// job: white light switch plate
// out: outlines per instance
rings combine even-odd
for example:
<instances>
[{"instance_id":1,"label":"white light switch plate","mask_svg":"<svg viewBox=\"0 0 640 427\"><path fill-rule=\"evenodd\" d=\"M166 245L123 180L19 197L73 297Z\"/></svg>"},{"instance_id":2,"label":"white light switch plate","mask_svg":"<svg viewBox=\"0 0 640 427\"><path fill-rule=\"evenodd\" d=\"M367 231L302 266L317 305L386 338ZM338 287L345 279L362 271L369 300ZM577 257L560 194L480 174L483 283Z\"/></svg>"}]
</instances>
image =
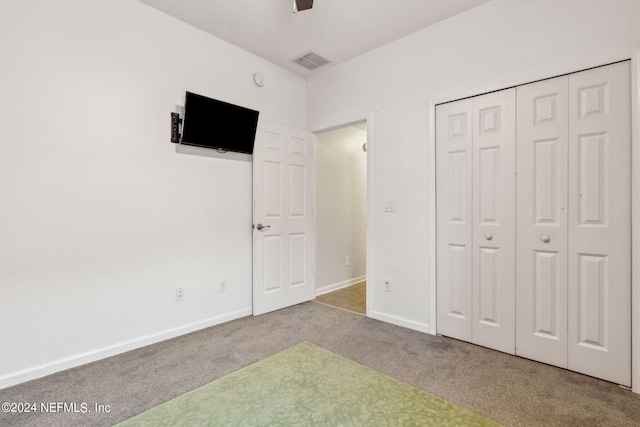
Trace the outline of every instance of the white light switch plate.
<instances>
[{"instance_id":1,"label":"white light switch plate","mask_svg":"<svg viewBox=\"0 0 640 427\"><path fill-rule=\"evenodd\" d=\"M386 212L396 212L395 199L389 198L385 198L384 201L383 211Z\"/></svg>"}]
</instances>

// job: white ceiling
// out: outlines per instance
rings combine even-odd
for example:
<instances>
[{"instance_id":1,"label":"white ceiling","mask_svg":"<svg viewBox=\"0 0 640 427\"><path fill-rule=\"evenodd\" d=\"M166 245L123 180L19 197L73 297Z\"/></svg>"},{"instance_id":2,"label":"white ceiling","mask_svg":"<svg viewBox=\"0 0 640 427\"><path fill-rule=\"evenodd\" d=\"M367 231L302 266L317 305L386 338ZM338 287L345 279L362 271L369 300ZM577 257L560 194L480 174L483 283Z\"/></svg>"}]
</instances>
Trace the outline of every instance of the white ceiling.
<instances>
[{"instance_id":1,"label":"white ceiling","mask_svg":"<svg viewBox=\"0 0 640 427\"><path fill-rule=\"evenodd\" d=\"M490 0L315 0L312 10L293 13L293 0L138 0L148 5L294 72L305 77L314 72L292 62L293 59L312 51L332 62L314 71L320 71L422 29L479 5Z\"/></svg>"}]
</instances>

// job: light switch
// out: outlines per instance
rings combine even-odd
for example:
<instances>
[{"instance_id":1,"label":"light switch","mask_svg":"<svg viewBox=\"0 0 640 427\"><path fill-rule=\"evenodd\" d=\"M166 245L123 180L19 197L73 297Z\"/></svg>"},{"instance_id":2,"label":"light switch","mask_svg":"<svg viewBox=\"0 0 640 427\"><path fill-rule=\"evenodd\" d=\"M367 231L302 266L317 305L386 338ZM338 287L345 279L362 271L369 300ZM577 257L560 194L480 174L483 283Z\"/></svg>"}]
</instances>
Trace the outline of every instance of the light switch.
<instances>
[{"instance_id":1,"label":"light switch","mask_svg":"<svg viewBox=\"0 0 640 427\"><path fill-rule=\"evenodd\" d=\"M384 204L383 211L386 212L395 212L396 209L395 204L395 199L390 198L386 198L385 200L384 198Z\"/></svg>"}]
</instances>

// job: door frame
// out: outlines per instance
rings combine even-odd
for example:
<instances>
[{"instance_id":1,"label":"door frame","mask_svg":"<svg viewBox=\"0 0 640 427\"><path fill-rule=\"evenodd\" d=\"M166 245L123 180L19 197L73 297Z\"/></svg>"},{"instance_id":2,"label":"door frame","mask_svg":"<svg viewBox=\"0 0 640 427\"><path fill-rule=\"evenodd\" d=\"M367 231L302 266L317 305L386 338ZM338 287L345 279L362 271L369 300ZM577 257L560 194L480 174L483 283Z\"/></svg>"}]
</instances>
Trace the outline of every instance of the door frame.
<instances>
[{"instance_id":1,"label":"door frame","mask_svg":"<svg viewBox=\"0 0 640 427\"><path fill-rule=\"evenodd\" d=\"M374 120L375 112L371 112L367 114L356 115L311 130L314 153L317 152L317 139L316 134L339 129L366 122L367 126L366 145L367 143L366 160L366 177L367 181L366 186L366 219L367 223L366 234L366 257L365 280L373 276L374 266L373 250L370 246L372 231L374 227L373 222L372 198L373 178L373 162L375 147L373 135L374 133ZM366 285L366 317L370 317L371 303L371 287ZM317 182L317 169L316 158L314 155L313 164L313 176L314 182ZM317 218L314 210L314 234L317 235ZM317 287L317 267L316 265L313 272L314 276L314 281ZM315 210L316 205L316 192L314 187L313 200Z\"/></svg>"},{"instance_id":2,"label":"door frame","mask_svg":"<svg viewBox=\"0 0 640 427\"><path fill-rule=\"evenodd\" d=\"M631 359L632 379L632 392L640 394L640 116L640 46L574 62L554 63L527 74L469 91L460 91L456 89L427 100L428 118L428 147L429 193L428 232L429 308L430 333L436 334L436 240L437 236L436 223L436 179L435 108L437 104L474 96L580 71L587 69L625 60L631 60L631 143L632 147L631 182L632 231L631 256L632 269L631 274L631 306L632 352Z\"/></svg>"}]
</instances>

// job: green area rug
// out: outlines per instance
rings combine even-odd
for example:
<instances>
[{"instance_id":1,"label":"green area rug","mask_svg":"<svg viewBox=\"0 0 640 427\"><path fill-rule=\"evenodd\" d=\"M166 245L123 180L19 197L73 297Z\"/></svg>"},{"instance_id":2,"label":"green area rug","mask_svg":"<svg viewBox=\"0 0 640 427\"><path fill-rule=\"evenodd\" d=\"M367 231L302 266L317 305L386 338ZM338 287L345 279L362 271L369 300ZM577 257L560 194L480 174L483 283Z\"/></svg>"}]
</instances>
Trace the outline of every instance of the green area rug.
<instances>
[{"instance_id":1,"label":"green area rug","mask_svg":"<svg viewBox=\"0 0 640 427\"><path fill-rule=\"evenodd\" d=\"M121 426L297 426L496 426L497 424L451 403L309 343L303 342L142 413L117 425Z\"/></svg>"}]
</instances>

